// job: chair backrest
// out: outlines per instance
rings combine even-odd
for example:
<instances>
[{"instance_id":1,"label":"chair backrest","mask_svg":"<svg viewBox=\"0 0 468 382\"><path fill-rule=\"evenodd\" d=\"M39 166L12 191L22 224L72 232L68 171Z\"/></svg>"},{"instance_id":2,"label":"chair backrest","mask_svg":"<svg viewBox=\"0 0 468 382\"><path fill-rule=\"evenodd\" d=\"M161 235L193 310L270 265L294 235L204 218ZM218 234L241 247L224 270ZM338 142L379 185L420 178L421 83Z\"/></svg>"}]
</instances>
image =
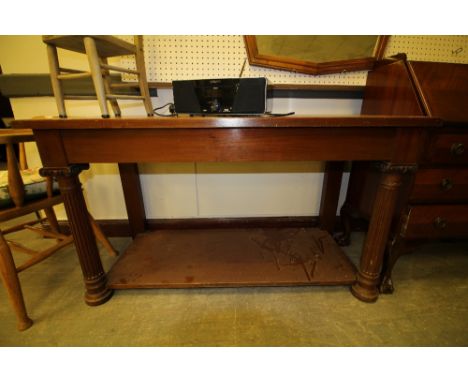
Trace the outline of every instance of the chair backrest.
<instances>
[{"instance_id":1,"label":"chair backrest","mask_svg":"<svg viewBox=\"0 0 468 382\"><path fill-rule=\"evenodd\" d=\"M47 50L52 89L56 100L59 116L63 118L67 117L64 100L97 99L101 110L102 117L106 118L110 117L107 103L109 102L116 117L121 117L121 112L117 99L142 100L148 116L154 115L146 75L143 50L143 41L142 36L134 36L134 44L112 36L82 35L72 35L64 36L54 35L52 36L43 36L43 42L47 45ZM58 48L86 54L89 62L89 71L85 71L61 67L59 63ZM65 80L73 80L91 77L94 87L95 94L89 96L65 94L61 83ZM112 83L110 73L112 71L136 75L138 81L139 95L120 93L124 87L132 88L136 85L128 82ZM108 64L107 57L135 55L135 70Z\"/></svg>"},{"instance_id":2,"label":"chair backrest","mask_svg":"<svg viewBox=\"0 0 468 382\"><path fill-rule=\"evenodd\" d=\"M21 216L61 202L54 195L54 189L52 179L41 177L38 172L39 169L28 169L24 145L24 143L34 141L34 136L30 130L8 129L2 129L0 132L0 145L6 145L6 156L7 162L5 171L0 172L0 221L4 221L13 218ZM18 144L18 154L14 148Z\"/></svg>"}]
</instances>

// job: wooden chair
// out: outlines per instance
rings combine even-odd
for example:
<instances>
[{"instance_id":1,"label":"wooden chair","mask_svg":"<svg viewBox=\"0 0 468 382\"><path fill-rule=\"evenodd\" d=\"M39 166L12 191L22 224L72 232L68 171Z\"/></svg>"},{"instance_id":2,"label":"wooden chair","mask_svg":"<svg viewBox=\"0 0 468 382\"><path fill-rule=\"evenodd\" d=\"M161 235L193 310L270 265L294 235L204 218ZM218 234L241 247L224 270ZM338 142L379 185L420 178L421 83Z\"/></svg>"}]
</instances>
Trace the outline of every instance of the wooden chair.
<instances>
[{"instance_id":1,"label":"wooden chair","mask_svg":"<svg viewBox=\"0 0 468 382\"><path fill-rule=\"evenodd\" d=\"M70 35L72 36L43 36L43 41L47 46L48 57L52 87L60 117L66 118L65 99L98 99L103 119L109 117L107 102L109 100L115 116L122 115L116 99L134 99L143 100L148 117L153 115L153 109L146 77L143 49L143 41L142 36L134 36L134 45L112 36ZM114 94L112 90L118 86L125 86L125 84L111 84L109 71L116 71L126 73L137 74L141 96ZM75 78L92 77L96 96L64 96L61 81ZM59 67L57 48L64 49L86 54L88 58L90 72ZM122 56L135 55L136 70L109 65L107 59L111 57ZM135 86L129 82L128 86Z\"/></svg>"},{"instance_id":2,"label":"wooden chair","mask_svg":"<svg viewBox=\"0 0 468 382\"><path fill-rule=\"evenodd\" d=\"M0 274L18 321L17 327L21 331L30 327L33 322L27 314L18 274L23 271L47 258L59 250L73 242L73 236L61 232L53 207L63 202L63 198L51 179L43 178L38 175L32 170L27 170L23 142L34 141L33 133L29 130L1 129L0 134L0 144L6 145L7 159L7 175L0 171L0 178L7 176L8 180L8 186L0 186L0 223L27 215L36 213L36 219L18 224L0 231ZM53 245L45 249L37 250L27 247L23 244L7 239L7 235L24 229L36 232L46 238L55 239ZM90 221L97 239L112 256L118 255L92 217L90 215ZM29 259L17 267L12 254L12 250L19 251L30 255ZM14 147L15 144L20 144L20 160L18 162ZM39 213L42 209L46 213L44 218ZM22 178L29 178L28 182Z\"/></svg>"}]
</instances>

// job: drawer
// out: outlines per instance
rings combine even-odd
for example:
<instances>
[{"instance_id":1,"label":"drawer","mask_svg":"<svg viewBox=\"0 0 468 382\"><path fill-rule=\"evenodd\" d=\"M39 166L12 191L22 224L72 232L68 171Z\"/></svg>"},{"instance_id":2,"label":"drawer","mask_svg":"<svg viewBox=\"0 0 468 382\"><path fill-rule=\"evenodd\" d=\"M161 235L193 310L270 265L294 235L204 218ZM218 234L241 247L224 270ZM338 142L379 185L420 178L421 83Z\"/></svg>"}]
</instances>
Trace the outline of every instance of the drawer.
<instances>
[{"instance_id":1,"label":"drawer","mask_svg":"<svg viewBox=\"0 0 468 382\"><path fill-rule=\"evenodd\" d=\"M403 226L401 233L403 237L410 239L464 237L468 236L468 205L457 204L455 205L438 205L416 206L410 207L410 211L406 218L406 222Z\"/></svg>"},{"instance_id":2,"label":"drawer","mask_svg":"<svg viewBox=\"0 0 468 382\"><path fill-rule=\"evenodd\" d=\"M437 202L441 203L446 202L453 203L468 202L468 168L454 168L450 169L422 169L418 170L415 176L415 181L410 196L410 200L414 202Z\"/></svg>"},{"instance_id":3,"label":"drawer","mask_svg":"<svg viewBox=\"0 0 468 382\"><path fill-rule=\"evenodd\" d=\"M429 148L429 152L426 153L426 159L428 163L433 163L464 164L468 164L468 134L455 134L438 134L433 137Z\"/></svg>"}]
</instances>

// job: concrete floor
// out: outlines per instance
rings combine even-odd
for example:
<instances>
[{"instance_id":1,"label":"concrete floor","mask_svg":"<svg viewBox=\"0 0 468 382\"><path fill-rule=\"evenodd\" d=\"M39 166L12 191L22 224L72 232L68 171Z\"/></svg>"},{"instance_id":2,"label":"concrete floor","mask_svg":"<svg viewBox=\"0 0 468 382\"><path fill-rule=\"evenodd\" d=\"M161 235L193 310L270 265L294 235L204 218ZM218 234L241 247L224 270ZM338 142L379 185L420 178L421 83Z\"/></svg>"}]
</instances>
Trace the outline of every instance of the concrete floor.
<instances>
[{"instance_id":1,"label":"concrete floor","mask_svg":"<svg viewBox=\"0 0 468 382\"><path fill-rule=\"evenodd\" d=\"M90 307L84 304L81 272L72 245L20 275L27 307L34 325L25 332L17 332L15 317L8 302L4 288L0 288L0 346L468 346L468 243L436 243L419 248L415 253L402 257L395 267L394 280L396 290L393 295L381 295L376 304L365 304L355 299L346 287L293 287L219 288L180 290L136 290L116 291L110 302L98 307ZM354 244L345 250L357 264L364 235L358 233L353 236ZM129 238L112 238L112 243L122 251L129 243ZM105 270L109 269L114 260L101 250ZM43 239L38 240L33 236L30 240L42 245Z\"/></svg>"}]
</instances>

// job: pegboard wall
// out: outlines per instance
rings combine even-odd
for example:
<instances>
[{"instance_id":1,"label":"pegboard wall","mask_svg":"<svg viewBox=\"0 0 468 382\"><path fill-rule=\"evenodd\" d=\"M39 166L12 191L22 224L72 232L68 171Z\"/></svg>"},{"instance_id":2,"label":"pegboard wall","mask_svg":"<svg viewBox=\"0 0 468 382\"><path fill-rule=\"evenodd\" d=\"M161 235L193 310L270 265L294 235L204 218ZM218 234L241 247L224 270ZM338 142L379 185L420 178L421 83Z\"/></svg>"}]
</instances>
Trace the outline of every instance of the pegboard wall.
<instances>
[{"instance_id":1,"label":"pegboard wall","mask_svg":"<svg viewBox=\"0 0 468 382\"><path fill-rule=\"evenodd\" d=\"M321 75L310 75L272 69L250 66L248 62L243 37L239 35L168 35L154 36L144 35L145 58L148 81L168 83L174 80L220 78L239 77L244 64L243 77L267 77L270 83L276 84L353 85L366 85L367 71ZM414 60L461 63L468 63L468 36L396 35L390 37L384 56L391 56L398 53L406 53L409 60ZM122 65L134 69L134 63L132 58L123 58ZM131 36L118 36L127 40L132 42ZM125 76L124 80L136 80L130 76Z\"/></svg>"},{"instance_id":2,"label":"pegboard wall","mask_svg":"<svg viewBox=\"0 0 468 382\"><path fill-rule=\"evenodd\" d=\"M391 56L400 53L406 53L409 60L460 63L468 63L468 36L438 35L439 36L429 35L423 35L401 36L395 35L390 38L385 52L385 56Z\"/></svg>"}]
</instances>

